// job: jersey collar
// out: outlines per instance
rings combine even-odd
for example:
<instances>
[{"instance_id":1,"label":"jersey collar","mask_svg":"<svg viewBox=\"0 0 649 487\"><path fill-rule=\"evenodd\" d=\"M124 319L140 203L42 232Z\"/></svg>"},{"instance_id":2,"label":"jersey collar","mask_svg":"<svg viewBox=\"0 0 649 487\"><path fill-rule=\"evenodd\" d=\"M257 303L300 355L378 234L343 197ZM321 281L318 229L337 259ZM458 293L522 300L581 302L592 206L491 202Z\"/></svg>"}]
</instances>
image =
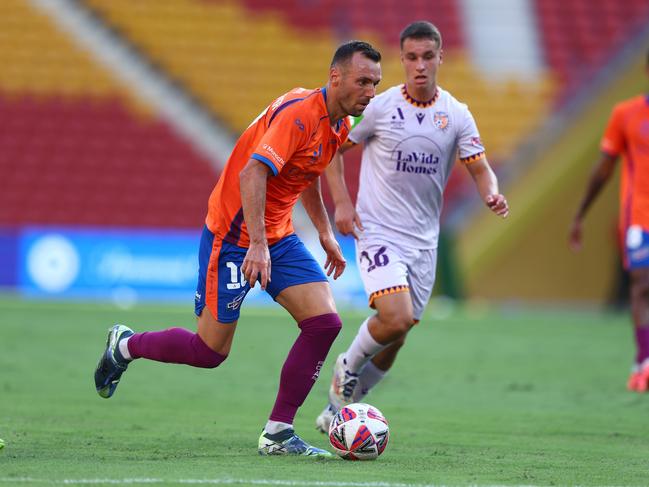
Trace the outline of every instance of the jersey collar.
<instances>
[{"instance_id":1,"label":"jersey collar","mask_svg":"<svg viewBox=\"0 0 649 487\"><path fill-rule=\"evenodd\" d=\"M422 108L430 107L436 102L439 97L439 90L440 89L436 88L435 93L432 98L426 101L421 101L414 98L408 93L407 89L404 83L401 88L401 92L404 98L411 104L417 107Z\"/></svg>"}]
</instances>

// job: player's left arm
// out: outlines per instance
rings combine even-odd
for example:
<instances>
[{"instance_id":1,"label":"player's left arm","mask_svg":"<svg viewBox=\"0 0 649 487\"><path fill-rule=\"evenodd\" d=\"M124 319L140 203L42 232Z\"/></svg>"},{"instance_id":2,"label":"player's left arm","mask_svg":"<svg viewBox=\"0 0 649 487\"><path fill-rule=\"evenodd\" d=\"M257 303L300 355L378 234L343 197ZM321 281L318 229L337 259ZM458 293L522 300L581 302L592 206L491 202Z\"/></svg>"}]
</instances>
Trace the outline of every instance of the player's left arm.
<instances>
[{"instance_id":1,"label":"player's left arm","mask_svg":"<svg viewBox=\"0 0 649 487\"><path fill-rule=\"evenodd\" d=\"M458 134L458 143L460 160L465 164L475 183L478 191L482 199L489 209L497 215L506 218L510 212L506 198L499 191L497 178L486 158L485 153L485 149L482 143L474 118L466 105L463 105L464 112L463 115L464 119Z\"/></svg>"},{"instance_id":2,"label":"player's left arm","mask_svg":"<svg viewBox=\"0 0 649 487\"><path fill-rule=\"evenodd\" d=\"M490 210L496 214L504 218L508 216L509 212L509 208L505 196L499 193L498 182L497 178L486 158L484 156L477 160L466 164L466 166L474 181L477 189L482 199Z\"/></svg>"},{"instance_id":3,"label":"player's left arm","mask_svg":"<svg viewBox=\"0 0 649 487\"><path fill-rule=\"evenodd\" d=\"M301 201L308 215L318 232L321 245L325 251L326 255L326 261L324 266L328 276L332 275L335 280L342 274L346 266L346 261L344 258L340 247L334 236L322 198L320 180L319 176L313 182L301 195Z\"/></svg>"}]
</instances>

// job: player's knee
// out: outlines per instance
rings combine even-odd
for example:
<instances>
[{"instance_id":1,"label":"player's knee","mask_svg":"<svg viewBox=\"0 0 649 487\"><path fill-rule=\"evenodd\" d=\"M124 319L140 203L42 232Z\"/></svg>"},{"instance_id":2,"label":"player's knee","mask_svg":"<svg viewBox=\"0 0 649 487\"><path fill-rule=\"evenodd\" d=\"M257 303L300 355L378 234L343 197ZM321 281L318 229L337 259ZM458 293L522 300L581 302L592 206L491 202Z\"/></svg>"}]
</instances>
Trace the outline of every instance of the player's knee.
<instances>
[{"instance_id":1,"label":"player's knee","mask_svg":"<svg viewBox=\"0 0 649 487\"><path fill-rule=\"evenodd\" d=\"M399 310L380 317L381 321L386 324L396 338L394 339L397 340L406 335L415 323L414 317L407 311Z\"/></svg>"},{"instance_id":2,"label":"player's knee","mask_svg":"<svg viewBox=\"0 0 649 487\"><path fill-rule=\"evenodd\" d=\"M214 352L209 356L204 356L200 367L209 369L213 369L217 367L221 364L227 359L228 355L224 355Z\"/></svg>"},{"instance_id":3,"label":"player's knee","mask_svg":"<svg viewBox=\"0 0 649 487\"><path fill-rule=\"evenodd\" d=\"M228 355L219 353L215 351L196 333L192 338L191 343L191 347L193 351L193 365L202 368L212 369L217 367L227 359Z\"/></svg>"},{"instance_id":4,"label":"player's knee","mask_svg":"<svg viewBox=\"0 0 649 487\"><path fill-rule=\"evenodd\" d=\"M645 297L649 298L649 274L644 272L633 276L632 284L632 293L639 297Z\"/></svg>"},{"instance_id":5,"label":"player's knee","mask_svg":"<svg viewBox=\"0 0 649 487\"><path fill-rule=\"evenodd\" d=\"M309 318L302 321L298 324L303 333L314 334L321 336L325 336L329 338L333 341L336 337L342 328L342 321L337 313L329 313Z\"/></svg>"},{"instance_id":6,"label":"player's knee","mask_svg":"<svg viewBox=\"0 0 649 487\"><path fill-rule=\"evenodd\" d=\"M405 343L406 337L405 333L404 335L394 341L390 344L390 348L395 352L399 350Z\"/></svg>"}]
</instances>

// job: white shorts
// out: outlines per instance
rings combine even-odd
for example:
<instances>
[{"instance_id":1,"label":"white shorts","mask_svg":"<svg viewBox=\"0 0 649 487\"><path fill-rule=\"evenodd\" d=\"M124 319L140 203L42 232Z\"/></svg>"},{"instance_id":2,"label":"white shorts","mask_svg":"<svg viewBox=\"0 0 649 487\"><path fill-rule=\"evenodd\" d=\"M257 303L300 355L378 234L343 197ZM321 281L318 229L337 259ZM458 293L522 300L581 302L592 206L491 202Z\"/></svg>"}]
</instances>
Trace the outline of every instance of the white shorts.
<instances>
[{"instance_id":1,"label":"white shorts","mask_svg":"<svg viewBox=\"0 0 649 487\"><path fill-rule=\"evenodd\" d=\"M375 239L356 241L356 260L369 301L370 307L374 307L373 302L378 297L399 292L409 292L413 303L413 313L416 320L420 319L432 293L435 280L436 269L437 249L417 249L399 246L392 243L381 242Z\"/></svg>"}]
</instances>

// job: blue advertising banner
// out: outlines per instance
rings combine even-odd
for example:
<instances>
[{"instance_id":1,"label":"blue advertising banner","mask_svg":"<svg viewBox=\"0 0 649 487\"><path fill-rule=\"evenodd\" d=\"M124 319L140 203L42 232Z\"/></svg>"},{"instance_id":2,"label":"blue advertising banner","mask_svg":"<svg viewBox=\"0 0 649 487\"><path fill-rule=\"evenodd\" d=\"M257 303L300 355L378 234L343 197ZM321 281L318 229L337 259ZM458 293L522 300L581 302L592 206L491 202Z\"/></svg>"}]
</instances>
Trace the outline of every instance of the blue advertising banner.
<instances>
[{"instance_id":1,"label":"blue advertising banner","mask_svg":"<svg viewBox=\"0 0 649 487\"><path fill-rule=\"evenodd\" d=\"M8 263L13 262L18 287L25 294L35 297L52 297L109 299L123 306L129 306L141 299L186 301L189 307L193 302L198 272L198 248L200 237L200 231L61 227L25 227L20 230L12 244L0 231L0 249L6 248L15 250L0 253L0 268L11 269ZM366 306L366 298L355 263L353 238L339 237L348 264L345 274L331 285L337 302L340 306ZM322 266L326 258L316 236L302 235L304 242ZM272 303L272 299L256 287L246 298L246 304L264 305Z\"/></svg>"},{"instance_id":2,"label":"blue advertising banner","mask_svg":"<svg viewBox=\"0 0 649 487\"><path fill-rule=\"evenodd\" d=\"M0 287L6 287L15 286L17 283L18 245L18 230L14 229L0 229Z\"/></svg>"},{"instance_id":3,"label":"blue advertising banner","mask_svg":"<svg viewBox=\"0 0 649 487\"><path fill-rule=\"evenodd\" d=\"M19 241L20 264L19 269L19 284L22 290L31 295L60 295L84 297L116 297L115 293L122 294L127 300L129 292L133 297L170 298L179 298L188 294L192 296L196 286L197 266L197 245L200 235L192 231L176 231L93 228L45 228L25 228L21 233Z\"/></svg>"}]
</instances>

